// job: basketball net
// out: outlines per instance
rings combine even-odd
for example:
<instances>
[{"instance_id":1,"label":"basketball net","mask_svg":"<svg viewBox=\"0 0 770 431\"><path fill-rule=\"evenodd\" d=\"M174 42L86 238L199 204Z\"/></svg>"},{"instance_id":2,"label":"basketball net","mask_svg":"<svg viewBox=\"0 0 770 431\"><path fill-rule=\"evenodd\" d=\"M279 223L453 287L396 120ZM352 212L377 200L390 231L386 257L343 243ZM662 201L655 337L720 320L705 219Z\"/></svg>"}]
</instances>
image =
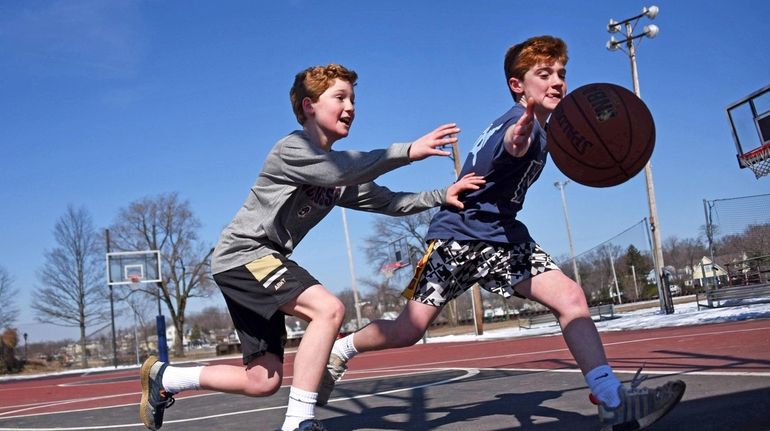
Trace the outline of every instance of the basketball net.
<instances>
[{"instance_id":1,"label":"basketball net","mask_svg":"<svg viewBox=\"0 0 770 431\"><path fill-rule=\"evenodd\" d=\"M407 265L403 262L398 261L383 265L380 271L385 278L388 279L392 278L397 270L402 268Z\"/></svg>"},{"instance_id":2,"label":"basketball net","mask_svg":"<svg viewBox=\"0 0 770 431\"><path fill-rule=\"evenodd\" d=\"M758 148L743 154L739 155L739 157L743 165L751 169L754 173L756 178L758 179L763 176L770 174L770 142L768 142Z\"/></svg>"},{"instance_id":3,"label":"basketball net","mask_svg":"<svg viewBox=\"0 0 770 431\"><path fill-rule=\"evenodd\" d=\"M139 290L140 286L141 277L135 275L131 275L129 279L130 279L130 289L133 291Z\"/></svg>"}]
</instances>

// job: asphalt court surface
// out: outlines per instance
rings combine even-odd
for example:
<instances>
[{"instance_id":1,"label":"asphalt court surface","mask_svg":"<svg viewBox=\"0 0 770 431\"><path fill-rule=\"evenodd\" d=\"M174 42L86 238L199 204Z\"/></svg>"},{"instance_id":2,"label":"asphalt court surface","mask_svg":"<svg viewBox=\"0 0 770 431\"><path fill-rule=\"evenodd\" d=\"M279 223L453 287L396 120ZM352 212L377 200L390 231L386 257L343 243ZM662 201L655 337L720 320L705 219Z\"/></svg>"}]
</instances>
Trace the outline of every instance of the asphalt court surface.
<instances>
[{"instance_id":1,"label":"asphalt court surface","mask_svg":"<svg viewBox=\"0 0 770 431\"><path fill-rule=\"evenodd\" d=\"M588 402L588 393L582 375L566 362L561 337L539 337L526 340L419 345L406 349L367 353L351 363L351 369L336 389L329 404L315 411L330 431L355 430L599 430L595 407ZM643 373L649 377L644 386L657 386L672 378L684 380L689 387L680 405L651 429L656 430L770 430L770 320L760 322L655 331L631 331L603 336L612 363L621 380L630 381L634 373L629 364L649 362ZM121 374L103 373L90 382L67 382L65 391L91 388L92 394L79 394L79 399L91 397L93 407L60 405L56 412L39 414L27 403L0 409L0 430L76 430L145 429L138 421L136 400L105 403L103 399L125 388L138 387L135 371ZM275 430L283 423L288 386L271 397L261 398L206 392L190 392L178 398L175 405L168 410L162 430ZM0 402L13 402L13 392L23 389L0 383ZM57 379L28 382L39 389ZM540 346L540 351L523 352L528 346Z\"/></svg>"}]
</instances>

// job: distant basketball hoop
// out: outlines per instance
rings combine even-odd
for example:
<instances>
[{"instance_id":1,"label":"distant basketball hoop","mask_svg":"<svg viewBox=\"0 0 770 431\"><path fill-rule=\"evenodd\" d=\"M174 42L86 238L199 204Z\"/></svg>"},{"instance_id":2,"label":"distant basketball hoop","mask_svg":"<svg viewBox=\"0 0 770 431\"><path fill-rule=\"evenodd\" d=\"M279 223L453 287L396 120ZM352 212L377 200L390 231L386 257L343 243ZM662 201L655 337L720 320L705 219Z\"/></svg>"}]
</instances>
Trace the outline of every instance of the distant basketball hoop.
<instances>
[{"instance_id":1,"label":"distant basketball hoop","mask_svg":"<svg viewBox=\"0 0 770 431\"><path fill-rule=\"evenodd\" d=\"M770 174L770 141L760 147L745 153L739 155L739 162L742 167L747 167L753 171L757 179L763 176Z\"/></svg>"},{"instance_id":2,"label":"distant basketball hoop","mask_svg":"<svg viewBox=\"0 0 770 431\"><path fill-rule=\"evenodd\" d=\"M129 286L132 291L134 291L139 290L142 279L142 277L138 275L131 275L129 278L130 282Z\"/></svg>"},{"instance_id":3,"label":"distant basketball hoop","mask_svg":"<svg viewBox=\"0 0 770 431\"><path fill-rule=\"evenodd\" d=\"M770 174L770 85L769 85L728 106L726 110L737 152L738 165L741 169L748 168L752 171L757 179Z\"/></svg>"},{"instance_id":4,"label":"distant basketball hoop","mask_svg":"<svg viewBox=\"0 0 770 431\"><path fill-rule=\"evenodd\" d=\"M381 274L387 279L389 279L393 277L396 271L404 267L408 266L408 264L400 261L389 263L382 266L380 270Z\"/></svg>"}]
</instances>

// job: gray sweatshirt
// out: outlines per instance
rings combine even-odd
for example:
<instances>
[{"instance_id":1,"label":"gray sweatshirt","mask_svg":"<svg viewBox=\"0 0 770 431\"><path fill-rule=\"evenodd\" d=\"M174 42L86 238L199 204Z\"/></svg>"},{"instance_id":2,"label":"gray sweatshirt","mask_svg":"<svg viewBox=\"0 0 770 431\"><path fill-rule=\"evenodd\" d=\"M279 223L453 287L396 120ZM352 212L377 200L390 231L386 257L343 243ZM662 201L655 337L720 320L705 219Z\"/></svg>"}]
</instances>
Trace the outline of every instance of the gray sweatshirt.
<instances>
[{"instance_id":1,"label":"gray sweatshirt","mask_svg":"<svg viewBox=\"0 0 770 431\"><path fill-rule=\"evenodd\" d=\"M372 182L378 176L409 163L408 154L409 144L393 144L386 149L367 152L349 151L325 151L312 144L303 131L295 131L278 141L267 156L263 168L240 210L221 234L212 256L212 273L216 274L237 267L274 252L289 256L306 234L328 214L335 205L360 210L396 216L416 213L443 204L445 200L445 189L417 193L393 192Z\"/></svg>"}]
</instances>

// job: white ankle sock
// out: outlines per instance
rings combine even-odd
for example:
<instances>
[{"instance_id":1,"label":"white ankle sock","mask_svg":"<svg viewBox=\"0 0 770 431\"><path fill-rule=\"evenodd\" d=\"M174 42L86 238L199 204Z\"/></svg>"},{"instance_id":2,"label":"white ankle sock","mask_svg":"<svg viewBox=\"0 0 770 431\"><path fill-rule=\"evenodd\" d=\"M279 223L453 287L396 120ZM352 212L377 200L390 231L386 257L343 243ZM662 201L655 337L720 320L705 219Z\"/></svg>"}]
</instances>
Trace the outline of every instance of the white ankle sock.
<instances>
[{"instance_id":1,"label":"white ankle sock","mask_svg":"<svg viewBox=\"0 0 770 431\"><path fill-rule=\"evenodd\" d=\"M178 393L184 390L195 390L200 389L200 376L203 366L185 367L168 366L164 371L161 382L165 390L172 393Z\"/></svg>"},{"instance_id":2,"label":"white ankle sock","mask_svg":"<svg viewBox=\"0 0 770 431\"><path fill-rule=\"evenodd\" d=\"M282 430L291 431L298 428L300 422L314 417L314 409L318 394L314 392L308 392L292 386L290 390L288 405L285 420L282 426Z\"/></svg>"},{"instance_id":3,"label":"white ankle sock","mask_svg":"<svg viewBox=\"0 0 770 431\"><path fill-rule=\"evenodd\" d=\"M620 404L620 400L617 387L621 387L621 383L614 374L610 366L606 364L597 367L587 373L585 376L586 381L591 391L598 400L604 403L607 407L612 408L616 407Z\"/></svg>"},{"instance_id":4,"label":"white ankle sock","mask_svg":"<svg viewBox=\"0 0 770 431\"><path fill-rule=\"evenodd\" d=\"M347 361L351 359L359 353L355 347L353 341L355 333L351 333L351 334L335 341L332 349L332 353Z\"/></svg>"}]
</instances>

